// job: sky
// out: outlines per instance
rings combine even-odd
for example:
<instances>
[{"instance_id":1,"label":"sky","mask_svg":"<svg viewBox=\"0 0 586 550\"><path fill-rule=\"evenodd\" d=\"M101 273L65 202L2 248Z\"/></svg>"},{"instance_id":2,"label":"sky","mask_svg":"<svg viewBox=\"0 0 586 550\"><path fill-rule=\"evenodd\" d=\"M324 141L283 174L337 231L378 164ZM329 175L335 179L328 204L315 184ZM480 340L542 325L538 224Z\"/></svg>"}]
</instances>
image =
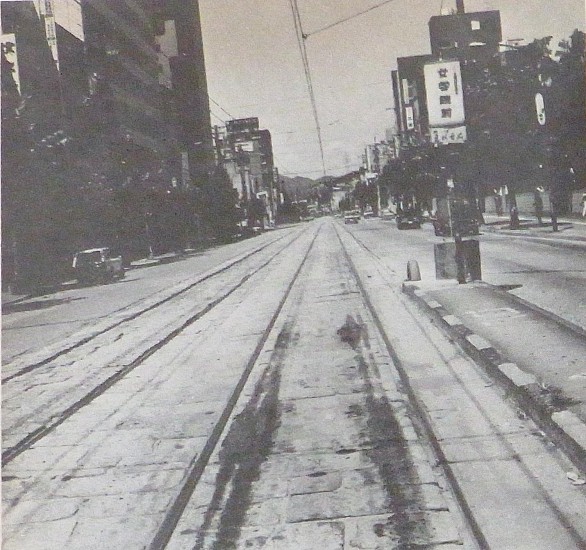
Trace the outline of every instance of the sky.
<instances>
[{"instance_id":1,"label":"sky","mask_svg":"<svg viewBox=\"0 0 586 550\"><path fill-rule=\"evenodd\" d=\"M298 0L303 30L308 36L306 44L323 143L326 174L336 176L358 169L366 144L385 139L385 130L393 125L391 77L397 58L430 53L428 22L431 16L439 15L442 8L455 8L455 0L395 0L327 30L319 29L380 4L383 0ZM259 117L260 127L271 131L276 166L281 174L317 179L323 175L319 145L289 0L199 0L212 124L222 125L232 118ZM560 38L568 38L575 28L585 31L585 0L464 0L466 12L500 10L504 40L522 38L528 41L553 34L556 45Z\"/></svg>"}]
</instances>

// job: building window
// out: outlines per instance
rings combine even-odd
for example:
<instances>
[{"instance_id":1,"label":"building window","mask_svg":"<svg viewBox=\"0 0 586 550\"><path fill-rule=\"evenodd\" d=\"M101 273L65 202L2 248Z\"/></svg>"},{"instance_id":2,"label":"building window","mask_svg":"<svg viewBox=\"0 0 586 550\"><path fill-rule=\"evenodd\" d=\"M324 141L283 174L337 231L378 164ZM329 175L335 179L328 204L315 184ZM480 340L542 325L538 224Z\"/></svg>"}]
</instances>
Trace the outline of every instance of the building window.
<instances>
[{"instance_id":1,"label":"building window","mask_svg":"<svg viewBox=\"0 0 586 550\"><path fill-rule=\"evenodd\" d=\"M439 98L441 106L442 105L451 104L451 96L449 95L441 95Z\"/></svg>"},{"instance_id":2,"label":"building window","mask_svg":"<svg viewBox=\"0 0 586 550\"><path fill-rule=\"evenodd\" d=\"M452 116L452 109L450 108L446 109L441 109L441 114L442 118L451 118Z\"/></svg>"}]
</instances>

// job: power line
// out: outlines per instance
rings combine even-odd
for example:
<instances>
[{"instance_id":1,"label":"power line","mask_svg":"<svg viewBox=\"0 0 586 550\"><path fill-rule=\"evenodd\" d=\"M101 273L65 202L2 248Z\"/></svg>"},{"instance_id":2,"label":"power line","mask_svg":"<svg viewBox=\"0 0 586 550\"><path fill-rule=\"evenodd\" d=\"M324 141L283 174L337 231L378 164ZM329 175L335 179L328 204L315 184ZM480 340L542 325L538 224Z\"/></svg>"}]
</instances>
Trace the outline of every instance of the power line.
<instances>
[{"instance_id":1,"label":"power line","mask_svg":"<svg viewBox=\"0 0 586 550\"><path fill-rule=\"evenodd\" d=\"M312 36L326 30L355 18L387 4L395 0L386 0L382 2L367 9L342 19L326 26L318 29L310 33L304 34L302 38L306 39L310 36Z\"/></svg>"},{"instance_id":2,"label":"power line","mask_svg":"<svg viewBox=\"0 0 586 550\"><path fill-rule=\"evenodd\" d=\"M236 118L225 109L208 94L208 98L226 114L227 114L232 120ZM275 154L273 152L273 158L276 163L281 166L286 173L290 173L290 171L279 162ZM227 122L220 117L210 109L210 114L224 124Z\"/></svg>"},{"instance_id":3,"label":"power line","mask_svg":"<svg viewBox=\"0 0 586 550\"><path fill-rule=\"evenodd\" d=\"M226 121L224 120L216 114L211 110L210 109L210 114L216 118L216 119L224 124L225 124Z\"/></svg>"},{"instance_id":4,"label":"power line","mask_svg":"<svg viewBox=\"0 0 586 550\"><path fill-rule=\"evenodd\" d=\"M238 105L237 108L241 109L245 109L260 106L264 106L282 103L300 102L306 100L306 96L291 96L289 97L284 97L280 99L272 99L271 101L267 101L248 104ZM330 87L322 88L325 90L338 92L342 90L351 90L369 87L377 85L389 85L390 79L380 80L369 82L362 82L359 84L355 84L344 86L337 85L334 87Z\"/></svg>"},{"instance_id":5,"label":"power line","mask_svg":"<svg viewBox=\"0 0 586 550\"><path fill-rule=\"evenodd\" d=\"M302 59L307 86L315 122L324 177L326 173L323 146L321 136L321 131L315 98L312 81L310 68L305 43L305 36L303 32L302 24L297 2L297 0L289 0L292 10L298 45Z\"/></svg>"},{"instance_id":6,"label":"power line","mask_svg":"<svg viewBox=\"0 0 586 550\"><path fill-rule=\"evenodd\" d=\"M208 94L208 97L210 101L211 101L217 106L227 115L232 119L233 119L237 118L235 117L231 114L228 112Z\"/></svg>"}]
</instances>

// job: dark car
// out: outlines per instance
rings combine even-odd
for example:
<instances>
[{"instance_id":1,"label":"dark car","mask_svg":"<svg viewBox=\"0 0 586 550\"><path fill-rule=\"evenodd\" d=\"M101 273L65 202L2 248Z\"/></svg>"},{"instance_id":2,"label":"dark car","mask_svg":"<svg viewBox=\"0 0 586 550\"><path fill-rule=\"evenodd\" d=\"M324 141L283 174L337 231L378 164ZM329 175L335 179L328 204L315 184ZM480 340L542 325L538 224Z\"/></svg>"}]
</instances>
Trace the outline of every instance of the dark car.
<instances>
[{"instance_id":1,"label":"dark car","mask_svg":"<svg viewBox=\"0 0 586 550\"><path fill-rule=\"evenodd\" d=\"M436 236L446 236L450 237L456 234L462 236L479 235L479 225L476 207L466 199L460 198L441 198L437 200L437 209L433 221L434 231Z\"/></svg>"},{"instance_id":2,"label":"dark car","mask_svg":"<svg viewBox=\"0 0 586 550\"><path fill-rule=\"evenodd\" d=\"M412 210L407 210L405 211L397 212L396 217L397 228L400 230L407 229L417 229L421 228L421 218L419 212Z\"/></svg>"},{"instance_id":3,"label":"dark car","mask_svg":"<svg viewBox=\"0 0 586 550\"><path fill-rule=\"evenodd\" d=\"M123 278L125 274L121 256L113 256L109 248L103 247L84 250L75 254L72 265L74 271L77 279L80 284L86 284L105 283L117 279Z\"/></svg>"}]
</instances>

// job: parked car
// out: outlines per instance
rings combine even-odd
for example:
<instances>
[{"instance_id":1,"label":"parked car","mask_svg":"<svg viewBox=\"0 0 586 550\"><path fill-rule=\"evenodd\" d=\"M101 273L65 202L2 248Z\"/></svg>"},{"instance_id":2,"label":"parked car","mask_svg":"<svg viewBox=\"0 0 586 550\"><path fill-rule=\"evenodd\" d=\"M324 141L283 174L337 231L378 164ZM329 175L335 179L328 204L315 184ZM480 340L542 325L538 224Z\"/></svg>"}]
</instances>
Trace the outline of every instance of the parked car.
<instances>
[{"instance_id":1,"label":"parked car","mask_svg":"<svg viewBox=\"0 0 586 550\"><path fill-rule=\"evenodd\" d=\"M457 233L461 236L479 235L479 225L476 207L464 198L453 198L441 198L437 199L437 208L433 220L434 231L436 236L446 236L450 237Z\"/></svg>"},{"instance_id":2,"label":"parked car","mask_svg":"<svg viewBox=\"0 0 586 550\"><path fill-rule=\"evenodd\" d=\"M344 223L347 224L358 223L361 217L360 211L356 210L349 210L351 211L347 211L344 215Z\"/></svg>"},{"instance_id":3,"label":"parked car","mask_svg":"<svg viewBox=\"0 0 586 550\"><path fill-rule=\"evenodd\" d=\"M121 256L113 256L109 248L104 247L84 250L79 252L74 255L72 267L79 283L84 284L106 283L116 279L120 279L124 277L125 273Z\"/></svg>"},{"instance_id":4,"label":"parked car","mask_svg":"<svg viewBox=\"0 0 586 550\"><path fill-rule=\"evenodd\" d=\"M405 210L400 212L397 212L396 217L397 228L400 230L411 228L418 229L421 227L421 220L419 212L414 210Z\"/></svg>"}]
</instances>

